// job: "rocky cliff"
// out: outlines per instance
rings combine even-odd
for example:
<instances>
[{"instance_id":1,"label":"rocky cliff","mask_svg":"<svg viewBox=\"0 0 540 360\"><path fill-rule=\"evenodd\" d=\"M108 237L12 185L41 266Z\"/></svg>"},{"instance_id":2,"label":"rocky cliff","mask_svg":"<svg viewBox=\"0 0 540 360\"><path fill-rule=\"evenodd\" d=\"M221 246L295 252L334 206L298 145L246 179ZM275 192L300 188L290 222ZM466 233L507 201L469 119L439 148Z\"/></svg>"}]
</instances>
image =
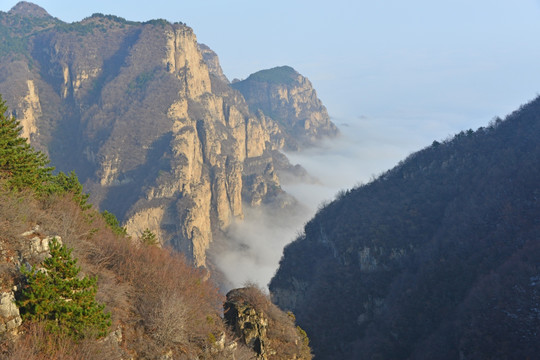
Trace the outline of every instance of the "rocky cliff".
<instances>
[{"instance_id":1,"label":"rocky cliff","mask_svg":"<svg viewBox=\"0 0 540 360\"><path fill-rule=\"evenodd\" d=\"M192 29L183 24L157 20L140 23L109 15L95 14L77 23L65 23L48 15L43 9L28 3L20 3L7 13L0 12L1 59L0 66L0 91L23 126L23 133L35 147L47 153L58 170L75 170L89 192L93 203L114 213L127 227L129 233L135 236L148 228L158 235L162 242L171 244L201 266L206 265L206 252L216 233L226 228L235 219L242 219L245 204L252 206L278 201L282 194L274 158L283 159L278 151L297 134L295 126L282 127L284 113L277 118L246 103L243 95L229 86L214 52L198 42ZM289 91L286 96L297 115L290 123L302 122L301 126L314 136L328 127L328 122L319 121L327 112L314 108L305 101L305 92L311 101L318 101L307 80L298 74L294 76L302 85L302 91Z\"/></svg>"},{"instance_id":2,"label":"rocky cliff","mask_svg":"<svg viewBox=\"0 0 540 360\"><path fill-rule=\"evenodd\" d=\"M288 148L295 149L314 143L324 137L333 137L338 135L338 128L331 122L325 107L319 99L309 80L301 75L288 65L260 71L251 75L247 79L233 83L232 87L239 90L245 98L251 110L255 112L260 110L266 115L276 120L277 124L286 136L286 144Z\"/></svg>"},{"instance_id":3,"label":"rocky cliff","mask_svg":"<svg viewBox=\"0 0 540 360\"><path fill-rule=\"evenodd\" d=\"M211 49L207 45L199 43L199 49L201 53L206 64L207 64L210 75L215 76L219 80L223 82L228 84L230 82L224 74L220 64L219 59L216 53Z\"/></svg>"},{"instance_id":4,"label":"rocky cliff","mask_svg":"<svg viewBox=\"0 0 540 360\"><path fill-rule=\"evenodd\" d=\"M535 358L538 351L540 283L538 277L540 215L540 148L537 134L540 130L540 99L537 98L503 120L498 119L485 128L464 131L441 143L437 142L414 154L370 183L345 192L318 212L305 226L304 233L286 248L278 270L270 285L273 300L281 307L295 312L299 323L309 333L317 359L469 359Z\"/></svg>"}]
</instances>

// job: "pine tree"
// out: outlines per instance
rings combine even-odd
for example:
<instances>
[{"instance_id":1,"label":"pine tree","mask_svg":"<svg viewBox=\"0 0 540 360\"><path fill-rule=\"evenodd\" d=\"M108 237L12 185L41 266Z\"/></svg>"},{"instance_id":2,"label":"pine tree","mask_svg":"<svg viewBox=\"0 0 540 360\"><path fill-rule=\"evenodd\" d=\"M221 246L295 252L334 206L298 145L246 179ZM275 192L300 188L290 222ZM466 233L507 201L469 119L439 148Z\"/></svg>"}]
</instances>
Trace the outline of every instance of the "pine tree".
<instances>
[{"instance_id":1,"label":"pine tree","mask_svg":"<svg viewBox=\"0 0 540 360\"><path fill-rule=\"evenodd\" d=\"M0 179L5 178L12 189L19 190L27 188L33 189L36 194L44 196L54 194L59 194L72 193L75 200L84 211L92 207L87 202L89 195L83 193L83 187L80 183L74 170L67 175L60 171L56 176L52 175L53 167L48 167L49 161L48 157L44 154L35 150L27 143L26 139L20 136L22 128L19 122L12 116L6 116L7 111L7 107L0 94Z\"/></svg>"},{"instance_id":2,"label":"pine tree","mask_svg":"<svg viewBox=\"0 0 540 360\"><path fill-rule=\"evenodd\" d=\"M103 217L106 223L113 232L118 235L123 236L127 235L127 230L126 228L121 226L120 223L114 214L109 212L105 209L101 214Z\"/></svg>"},{"instance_id":3,"label":"pine tree","mask_svg":"<svg viewBox=\"0 0 540 360\"><path fill-rule=\"evenodd\" d=\"M53 168L47 166L49 161L46 155L33 149L20 134L22 128L19 122L12 116L6 116L8 108L0 95L0 178L7 178L10 186L15 189L21 189L27 187L33 188L36 192L44 192L52 176L52 172Z\"/></svg>"},{"instance_id":4,"label":"pine tree","mask_svg":"<svg viewBox=\"0 0 540 360\"><path fill-rule=\"evenodd\" d=\"M110 325L110 314L104 312L104 306L97 303L95 297L97 286L97 277L77 277L80 271L76 259L72 258L70 249L58 242L55 237L50 244L50 257L42 262L43 269L37 269L33 267L29 270L24 267L20 270L27 279L27 284L23 290L21 298L18 303L24 320L44 322L50 331L67 335L79 340L87 335L98 337L105 336Z\"/></svg>"},{"instance_id":5,"label":"pine tree","mask_svg":"<svg viewBox=\"0 0 540 360\"><path fill-rule=\"evenodd\" d=\"M157 237L151 230L147 228L143 232L140 239L142 243L148 246L157 245L158 243Z\"/></svg>"},{"instance_id":6,"label":"pine tree","mask_svg":"<svg viewBox=\"0 0 540 360\"><path fill-rule=\"evenodd\" d=\"M60 172L55 176L53 176L46 191L50 194L57 194L72 193L74 199L83 211L91 208L91 204L88 204L89 195L84 193L82 184L80 183L76 174L73 170L67 176L64 172Z\"/></svg>"}]
</instances>

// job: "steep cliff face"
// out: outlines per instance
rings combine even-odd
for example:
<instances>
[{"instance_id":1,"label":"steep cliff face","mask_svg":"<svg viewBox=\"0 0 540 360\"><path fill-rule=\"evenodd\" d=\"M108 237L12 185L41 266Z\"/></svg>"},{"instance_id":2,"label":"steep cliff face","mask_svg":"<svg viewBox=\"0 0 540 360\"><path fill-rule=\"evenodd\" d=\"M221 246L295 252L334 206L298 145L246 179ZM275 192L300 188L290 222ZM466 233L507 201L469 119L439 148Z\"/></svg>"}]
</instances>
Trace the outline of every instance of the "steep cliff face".
<instances>
[{"instance_id":1,"label":"steep cliff face","mask_svg":"<svg viewBox=\"0 0 540 360\"><path fill-rule=\"evenodd\" d=\"M322 359L434 359L524 358L537 356L540 326L537 320L539 292L538 274L540 194L540 151L537 135L540 130L540 99L536 99L509 116L477 131L467 130L442 143L438 142L414 154L369 184L348 191L322 209L305 227L305 232L286 248L278 270L270 285L273 300L282 308L294 311L300 324L310 335L316 357Z\"/></svg>"},{"instance_id":2,"label":"steep cliff face","mask_svg":"<svg viewBox=\"0 0 540 360\"><path fill-rule=\"evenodd\" d=\"M96 14L77 23L67 24L48 16L32 4L20 4L8 13L0 13L1 35L5 41L0 52L0 91L22 123L25 135L35 147L46 152L59 170L75 170L89 192L93 203L116 214L132 235L139 235L146 227L157 233L162 241L172 244L199 265L206 266L206 252L216 232L226 229L233 219L242 219L244 202L253 207L268 202L282 193L273 162L288 135L272 118L260 112L251 112L242 95L229 86L214 52L198 43L192 29L180 23L174 25L160 19L138 24L113 16Z\"/></svg>"},{"instance_id":3,"label":"steep cliff face","mask_svg":"<svg viewBox=\"0 0 540 360\"><path fill-rule=\"evenodd\" d=\"M251 75L245 80L233 83L232 86L243 94L252 111L260 110L266 115L274 119L287 136L286 143L288 147L294 149L314 143L324 137L332 137L338 134L338 128L331 122L325 107L319 99L309 80L301 75L292 68L287 66L283 66L257 72Z\"/></svg>"},{"instance_id":4,"label":"steep cliff face","mask_svg":"<svg viewBox=\"0 0 540 360\"><path fill-rule=\"evenodd\" d=\"M229 81L223 72L217 54L206 45L199 43L198 45L201 53L211 75L215 76L216 78L225 83L229 83Z\"/></svg>"}]
</instances>

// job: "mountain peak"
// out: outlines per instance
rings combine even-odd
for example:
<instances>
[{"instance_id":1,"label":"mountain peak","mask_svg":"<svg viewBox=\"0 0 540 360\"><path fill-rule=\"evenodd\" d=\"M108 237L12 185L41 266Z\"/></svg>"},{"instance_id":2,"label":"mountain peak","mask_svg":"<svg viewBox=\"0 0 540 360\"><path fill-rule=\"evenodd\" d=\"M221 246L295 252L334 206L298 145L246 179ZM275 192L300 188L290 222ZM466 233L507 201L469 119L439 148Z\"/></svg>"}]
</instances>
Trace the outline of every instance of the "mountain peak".
<instances>
[{"instance_id":1,"label":"mountain peak","mask_svg":"<svg viewBox=\"0 0 540 360\"><path fill-rule=\"evenodd\" d=\"M296 70L289 66L278 66L270 69L262 70L250 75L247 80L257 81L260 82L275 83L290 84L296 81L300 74Z\"/></svg>"},{"instance_id":2,"label":"mountain peak","mask_svg":"<svg viewBox=\"0 0 540 360\"><path fill-rule=\"evenodd\" d=\"M11 10L10 8L9 14L14 15L18 15L28 17L34 17L41 18L52 17L46 10L39 6L31 2L21 1L15 5Z\"/></svg>"}]
</instances>

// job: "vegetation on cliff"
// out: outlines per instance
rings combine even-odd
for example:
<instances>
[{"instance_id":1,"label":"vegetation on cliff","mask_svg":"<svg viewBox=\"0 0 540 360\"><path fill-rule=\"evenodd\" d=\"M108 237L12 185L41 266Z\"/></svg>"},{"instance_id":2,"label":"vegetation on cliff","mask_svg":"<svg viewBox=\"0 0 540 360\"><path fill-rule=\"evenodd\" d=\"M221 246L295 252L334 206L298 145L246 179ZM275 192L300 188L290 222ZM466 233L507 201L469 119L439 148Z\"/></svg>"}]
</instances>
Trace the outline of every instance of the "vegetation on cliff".
<instances>
[{"instance_id":1,"label":"vegetation on cliff","mask_svg":"<svg viewBox=\"0 0 540 360\"><path fill-rule=\"evenodd\" d=\"M294 83L297 79L299 74L290 66L281 66L275 68L263 70L257 72L252 74L246 79L247 81L264 82L273 84L290 85Z\"/></svg>"},{"instance_id":2,"label":"vegetation on cliff","mask_svg":"<svg viewBox=\"0 0 540 360\"><path fill-rule=\"evenodd\" d=\"M538 257L540 246L538 239L540 206L540 148L538 138L540 131L540 97L502 120L496 119L488 127L462 132L444 142L437 142L414 154L370 183L342 193L337 199L323 207L305 227L303 234L285 249L278 271L270 285L273 298L281 307L295 311L300 324L310 335L317 358L384 359L429 358L447 359L508 358L534 358L539 350L538 336L540 329L538 300L540 292Z\"/></svg>"}]
</instances>

